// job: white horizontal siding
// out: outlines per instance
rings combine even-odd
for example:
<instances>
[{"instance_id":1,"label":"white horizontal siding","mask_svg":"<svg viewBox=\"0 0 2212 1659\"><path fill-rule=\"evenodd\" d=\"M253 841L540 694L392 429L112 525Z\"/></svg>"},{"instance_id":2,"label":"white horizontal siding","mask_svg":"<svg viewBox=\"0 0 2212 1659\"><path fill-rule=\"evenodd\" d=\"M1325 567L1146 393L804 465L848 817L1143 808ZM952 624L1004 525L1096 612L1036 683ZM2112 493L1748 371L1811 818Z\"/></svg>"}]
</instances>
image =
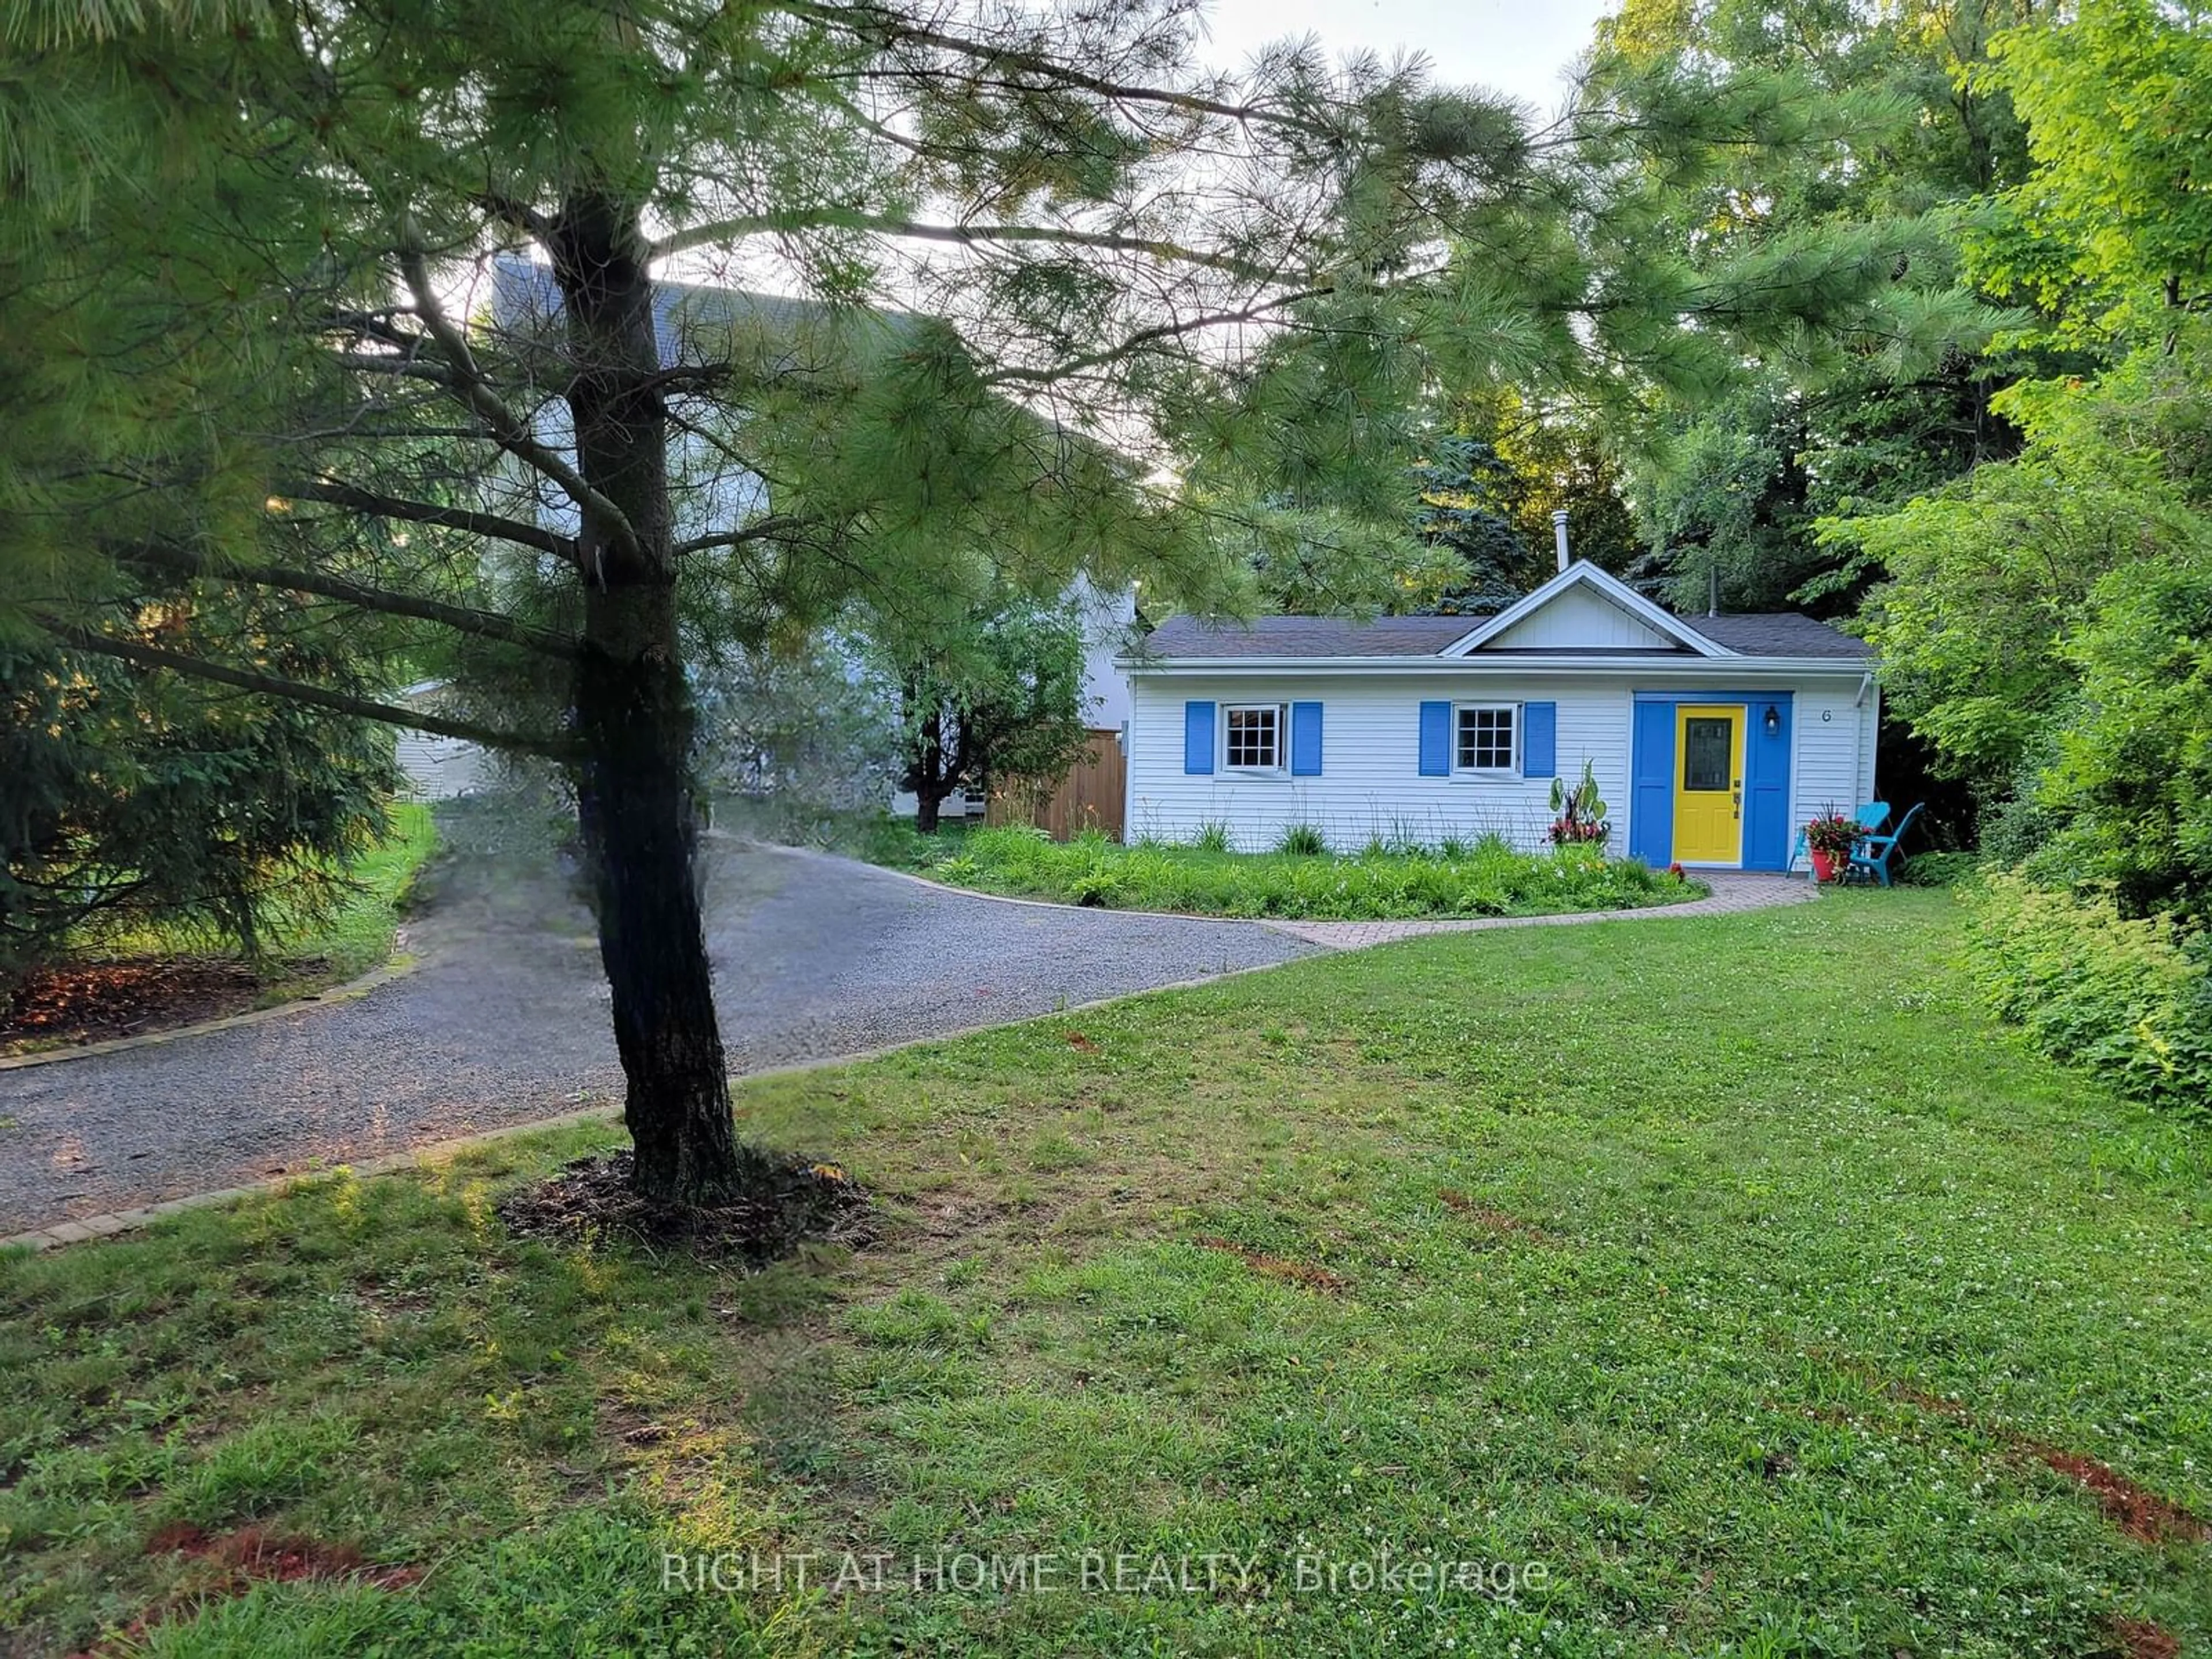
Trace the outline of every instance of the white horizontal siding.
<instances>
[{"instance_id":1,"label":"white horizontal siding","mask_svg":"<svg viewBox=\"0 0 2212 1659\"><path fill-rule=\"evenodd\" d=\"M1494 831L1524 848L1544 846L1550 779L1428 778L1419 775L1419 704L1425 700L1498 702L1549 700L1557 705L1557 762L1561 775L1577 780L1588 758L1613 816L1616 844L1625 845L1630 696L1627 688L1601 688L1565 676L1530 676L1505 684L1488 675L1422 672L1319 679L1133 677L1127 836L1188 842L1210 822L1225 824L1239 850L1264 850L1291 824L1312 824L1339 850L1355 850L1373 837L1407 836L1431 845L1450 835L1468 838ZM1189 775L1183 772L1184 704L1190 700L1234 702L1319 701L1323 704L1323 770L1317 777Z\"/></svg>"},{"instance_id":2,"label":"white horizontal siding","mask_svg":"<svg viewBox=\"0 0 2212 1659\"><path fill-rule=\"evenodd\" d=\"M1790 823L1793 844L1796 830L1830 805L1848 816L1873 798L1876 700L1871 690L1861 702L1859 676L1809 681L1799 689L1796 701Z\"/></svg>"},{"instance_id":3,"label":"white horizontal siding","mask_svg":"<svg viewBox=\"0 0 2212 1659\"><path fill-rule=\"evenodd\" d=\"M480 746L460 739L404 729L397 736L396 757L403 779L403 794L409 799L438 801L478 792L493 783L495 771L489 756Z\"/></svg>"},{"instance_id":4,"label":"white horizontal siding","mask_svg":"<svg viewBox=\"0 0 2212 1659\"><path fill-rule=\"evenodd\" d=\"M1340 675L1133 676L1127 836L1183 842L1213 822L1226 826L1239 850L1265 850L1291 824L1313 824L1339 850L1355 850L1373 837L1401 836L1428 843L1494 830L1523 848L1546 846L1550 780L1421 777L1418 769L1420 702L1552 702L1557 706L1557 769L1573 781L1588 759L1608 808L1615 853L1631 846L1630 744L1634 690L1677 690L1623 674L1603 678L1558 672L1504 676L1492 672L1389 672ZM1814 674L1767 689L1794 692L1795 717L1789 810L1791 832L1829 801L1847 812L1873 796L1876 702L1856 672ZM1324 708L1323 771L1317 778L1183 773L1184 703L1190 699L1224 703L1320 701ZM1723 663L1701 664L1698 691L1734 692Z\"/></svg>"}]
</instances>

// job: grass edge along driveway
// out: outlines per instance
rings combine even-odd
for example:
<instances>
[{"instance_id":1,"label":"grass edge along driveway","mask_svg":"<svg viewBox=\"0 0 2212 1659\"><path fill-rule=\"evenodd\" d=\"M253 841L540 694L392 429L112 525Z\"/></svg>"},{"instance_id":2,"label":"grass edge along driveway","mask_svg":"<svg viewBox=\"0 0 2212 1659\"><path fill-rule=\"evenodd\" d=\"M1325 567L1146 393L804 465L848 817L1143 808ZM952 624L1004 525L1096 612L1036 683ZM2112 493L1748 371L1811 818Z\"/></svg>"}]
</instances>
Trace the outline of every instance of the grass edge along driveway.
<instances>
[{"instance_id":1,"label":"grass edge along driveway","mask_svg":"<svg viewBox=\"0 0 2212 1659\"><path fill-rule=\"evenodd\" d=\"M2212 1569L2191 1516L2212 1512L2212 1255L2198 1221L2211 1173L2203 1128L2150 1114L2027 1054L1967 1004L1949 965L1960 933L1945 896L1899 891L1746 915L1430 939L1015 1027L741 1091L752 1132L842 1162L884 1195L882 1240L747 1277L623 1251L591 1255L512 1242L491 1208L499 1187L608 1138L598 1128L507 1142L413 1177L325 1182L119 1241L0 1264L0 1364L15 1382L0 1447L0 1623L42 1651L94 1643L161 1654L408 1652L1331 1653L2105 1655L2203 1650L2212 1638ZM1002 1595L909 1576L939 1558L1081 1558L1253 1562L1247 1580ZM1356 1568L1385 1555L1524 1570L1514 1590L1302 1589L1298 1564ZM798 1589L797 1553L889 1559L886 1589ZM725 1590L666 1578L668 1553L723 1556ZM781 1586L746 1576L781 1558Z\"/></svg>"}]
</instances>

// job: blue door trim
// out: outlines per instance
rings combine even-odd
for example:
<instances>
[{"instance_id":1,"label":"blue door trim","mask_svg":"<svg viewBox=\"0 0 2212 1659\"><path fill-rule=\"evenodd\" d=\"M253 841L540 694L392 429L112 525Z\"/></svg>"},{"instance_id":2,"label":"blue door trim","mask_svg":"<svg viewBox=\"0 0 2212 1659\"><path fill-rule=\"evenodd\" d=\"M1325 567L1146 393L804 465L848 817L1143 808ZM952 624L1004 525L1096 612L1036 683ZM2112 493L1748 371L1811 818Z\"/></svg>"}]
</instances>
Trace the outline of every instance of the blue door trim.
<instances>
[{"instance_id":1,"label":"blue door trim","mask_svg":"<svg viewBox=\"0 0 2212 1659\"><path fill-rule=\"evenodd\" d=\"M1747 699L1744 866L1745 870L1781 872L1787 868L1791 844L1790 789L1790 753L1794 733L1794 701L1787 692ZM1778 732L1771 738L1766 734L1765 715L1771 708L1778 716Z\"/></svg>"},{"instance_id":2,"label":"blue door trim","mask_svg":"<svg viewBox=\"0 0 2212 1659\"><path fill-rule=\"evenodd\" d=\"M1790 766L1794 730L1794 692L1784 690L1700 690L1632 692L1630 854L1656 868L1672 861L1675 710L1680 703L1721 702L1742 704L1746 709L1743 869L1780 872L1787 867L1790 847ZM1771 738L1765 731L1765 712L1771 706L1776 711L1779 731Z\"/></svg>"},{"instance_id":3,"label":"blue door trim","mask_svg":"<svg viewBox=\"0 0 2212 1659\"><path fill-rule=\"evenodd\" d=\"M1639 696L1632 709L1632 734L1630 854L1654 868L1664 868L1672 860L1673 775L1675 726L1674 702L1647 701Z\"/></svg>"}]
</instances>

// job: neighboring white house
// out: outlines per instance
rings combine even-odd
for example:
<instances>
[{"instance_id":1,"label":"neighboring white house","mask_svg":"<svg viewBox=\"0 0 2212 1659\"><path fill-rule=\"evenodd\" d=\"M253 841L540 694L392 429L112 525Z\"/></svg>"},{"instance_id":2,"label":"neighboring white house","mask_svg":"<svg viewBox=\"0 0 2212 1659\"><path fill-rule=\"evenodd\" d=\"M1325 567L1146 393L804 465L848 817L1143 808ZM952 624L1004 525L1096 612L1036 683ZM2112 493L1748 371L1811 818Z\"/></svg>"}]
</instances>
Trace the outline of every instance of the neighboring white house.
<instances>
[{"instance_id":1,"label":"neighboring white house","mask_svg":"<svg viewBox=\"0 0 2212 1659\"><path fill-rule=\"evenodd\" d=\"M1826 805L1847 812L1873 798L1879 701L1868 646L1820 622L1796 614L1675 617L1587 562L1579 562L1494 617L1393 617L1364 623L1329 618L1269 617L1244 627L1171 618L1123 662L1131 686L1126 834L1187 841L1209 823L1225 825L1239 849L1265 849L1290 825L1312 824L1338 849L1393 836L1426 843L1495 831L1523 848L1545 846L1552 779L1579 780L1587 761L1609 809L1613 848L1652 863L1780 871L1790 863L1798 829Z\"/></svg>"},{"instance_id":2,"label":"neighboring white house","mask_svg":"<svg viewBox=\"0 0 2212 1659\"><path fill-rule=\"evenodd\" d=\"M395 758L402 777L402 794L406 799L433 803L469 794L493 787L497 778L496 763L478 744L459 738L404 728L397 732ZM431 679L409 685L395 695L394 701L404 707L437 713L446 683Z\"/></svg>"},{"instance_id":3,"label":"neighboring white house","mask_svg":"<svg viewBox=\"0 0 2212 1659\"><path fill-rule=\"evenodd\" d=\"M1082 619L1085 648L1084 692L1086 723L1091 728L1124 732L1132 714L1129 682L1121 665L1121 658L1131 647L1135 618L1135 593L1129 589L1102 593L1080 576L1067 590L1067 602L1079 611Z\"/></svg>"},{"instance_id":4,"label":"neighboring white house","mask_svg":"<svg viewBox=\"0 0 2212 1659\"><path fill-rule=\"evenodd\" d=\"M919 319L891 310L841 311L815 302L720 286L661 282L653 289L654 325L662 362L670 368L729 354L764 353L772 357L869 354L896 349ZM690 424L683 422L672 441L680 486L673 504L678 537L705 535L734 527L769 509L768 489L759 476L725 459L714 440ZM1134 613L1133 593L1100 594L1079 578L1066 590L1066 604L1082 618L1086 654L1087 724L1119 732L1130 715L1127 686L1115 661L1127 644ZM483 292L471 294L470 307L483 325L515 341L555 330L563 303L550 266L509 252L490 260ZM405 748L401 758L415 791L433 797L477 785L480 758L468 744L426 739ZM581 528L576 504L534 473L517 468L495 483L507 495L492 504L570 537ZM549 397L532 416L533 436L560 452L574 447L566 404ZM944 817L983 816L987 801L979 791L945 801ZM562 574L550 557L501 550L497 557L509 563L535 557L544 578L558 580ZM895 812L911 813L915 798L902 792L890 803ZM681 396L671 400L678 415L686 413Z\"/></svg>"}]
</instances>

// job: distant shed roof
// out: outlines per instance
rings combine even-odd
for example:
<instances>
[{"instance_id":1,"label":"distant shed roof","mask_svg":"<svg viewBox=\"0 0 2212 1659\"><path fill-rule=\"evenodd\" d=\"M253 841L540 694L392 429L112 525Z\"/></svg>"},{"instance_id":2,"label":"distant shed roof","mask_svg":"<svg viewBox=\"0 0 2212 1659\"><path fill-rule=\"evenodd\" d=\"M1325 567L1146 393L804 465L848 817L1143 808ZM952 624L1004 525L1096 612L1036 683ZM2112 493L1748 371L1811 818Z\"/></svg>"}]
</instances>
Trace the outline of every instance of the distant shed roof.
<instances>
[{"instance_id":1,"label":"distant shed roof","mask_svg":"<svg viewBox=\"0 0 2212 1659\"><path fill-rule=\"evenodd\" d=\"M653 301L657 342L663 362L671 367L702 356L717 359L729 355L729 331L742 328L781 343L796 341L810 330L842 325L876 350L912 339L925 319L915 313L878 307L838 308L814 299L662 279L653 283ZM494 255L489 266L489 321L495 329L526 334L544 333L560 318L564 302L551 265L508 251Z\"/></svg>"}]
</instances>

